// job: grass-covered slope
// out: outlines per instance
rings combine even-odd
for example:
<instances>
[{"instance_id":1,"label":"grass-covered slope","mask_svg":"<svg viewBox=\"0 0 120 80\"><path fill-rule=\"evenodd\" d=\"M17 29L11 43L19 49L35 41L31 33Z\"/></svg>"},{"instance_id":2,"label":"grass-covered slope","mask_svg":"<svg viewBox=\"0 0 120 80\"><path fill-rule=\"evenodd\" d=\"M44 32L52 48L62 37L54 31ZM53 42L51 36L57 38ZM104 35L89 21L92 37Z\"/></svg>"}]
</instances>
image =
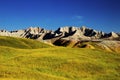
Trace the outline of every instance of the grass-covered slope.
<instances>
[{"instance_id":1,"label":"grass-covered slope","mask_svg":"<svg viewBox=\"0 0 120 80\"><path fill-rule=\"evenodd\" d=\"M0 46L0 80L119 80L120 78L120 55L115 53L106 52L104 51L91 49L81 48L82 49L76 48L58 48L60 47L54 48L50 48L32 49L18 49L7 47Z\"/></svg>"},{"instance_id":2,"label":"grass-covered slope","mask_svg":"<svg viewBox=\"0 0 120 80\"><path fill-rule=\"evenodd\" d=\"M16 48L26 49L30 49L43 48L52 47L50 45L37 41L29 39L18 38L12 37L8 37L0 36L0 46L4 46Z\"/></svg>"},{"instance_id":3,"label":"grass-covered slope","mask_svg":"<svg viewBox=\"0 0 120 80\"><path fill-rule=\"evenodd\" d=\"M0 37L0 80L120 80L120 54L97 49L82 48L56 47L52 47L46 44L36 41L28 39L24 39L8 37Z\"/></svg>"},{"instance_id":4,"label":"grass-covered slope","mask_svg":"<svg viewBox=\"0 0 120 80\"><path fill-rule=\"evenodd\" d=\"M78 41L70 40L58 39L60 40L56 40L53 44L59 46L69 47L74 48L85 48L94 49L98 49L101 50L99 49L106 51L120 53L120 41L110 40L95 41Z\"/></svg>"}]
</instances>

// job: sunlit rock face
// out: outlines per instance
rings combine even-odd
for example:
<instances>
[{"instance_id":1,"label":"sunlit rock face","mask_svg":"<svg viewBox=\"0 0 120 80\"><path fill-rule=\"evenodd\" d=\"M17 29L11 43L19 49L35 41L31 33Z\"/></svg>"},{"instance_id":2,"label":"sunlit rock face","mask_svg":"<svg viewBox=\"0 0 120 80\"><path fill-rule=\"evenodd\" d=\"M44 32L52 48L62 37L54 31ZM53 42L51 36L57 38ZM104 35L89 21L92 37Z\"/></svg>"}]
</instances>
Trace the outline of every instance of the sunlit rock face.
<instances>
[{"instance_id":1,"label":"sunlit rock face","mask_svg":"<svg viewBox=\"0 0 120 80\"><path fill-rule=\"evenodd\" d=\"M42 28L38 27L30 27L30 28L23 30L9 31L4 30L0 30L0 35L3 36L8 36L17 37L28 38L35 39L46 34L47 33L51 33L51 31L50 30L46 30Z\"/></svg>"},{"instance_id":2,"label":"sunlit rock face","mask_svg":"<svg viewBox=\"0 0 120 80\"><path fill-rule=\"evenodd\" d=\"M29 27L28 29L20 30L12 31L0 30L0 35L3 36L10 36L15 37L28 38L32 39L45 40L57 38L69 40L77 40L77 41L81 40L85 40L100 39L107 39L105 38L110 39L118 38L119 36L118 34L114 32L106 33L101 31L97 31L93 29L89 28L88 28L85 26L80 27L70 26L64 26L66 27L61 27L54 31L48 30L43 29L45 28L35 27Z\"/></svg>"}]
</instances>

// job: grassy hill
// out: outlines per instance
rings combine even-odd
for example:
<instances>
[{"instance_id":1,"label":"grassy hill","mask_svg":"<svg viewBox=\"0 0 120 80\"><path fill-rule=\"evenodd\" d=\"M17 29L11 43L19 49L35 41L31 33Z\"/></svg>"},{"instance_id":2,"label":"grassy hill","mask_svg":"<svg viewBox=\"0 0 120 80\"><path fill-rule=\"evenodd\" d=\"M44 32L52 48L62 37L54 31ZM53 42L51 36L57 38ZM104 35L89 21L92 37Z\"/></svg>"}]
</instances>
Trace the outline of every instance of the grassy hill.
<instances>
[{"instance_id":1,"label":"grassy hill","mask_svg":"<svg viewBox=\"0 0 120 80\"><path fill-rule=\"evenodd\" d=\"M25 49L22 49L22 47L16 46L10 43L9 44L4 43L4 41L0 42L0 80L120 80L120 54L96 49L81 48L57 47L52 47L48 45L47 44L48 48L39 47L38 49L32 49L31 45L36 45L38 44L37 43L41 45L41 43L35 42L36 44L29 44L30 47L25 47ZM9 37L9 41L13 39L15 41L13 42L20 43L16 41L18 41L22 42L22 40L24 40L28 42L35 41L27 39L11 38ZM0 41L1 40L8 37L1 37ZM46 46L46 44L43 45Z\"/></svg>"},{"instance_id":2,"label":"grassy hill","mask_svg":"<svg viewBox=\"0 0 120 80\"><path fill-rule=\"evenodd\" d=\"M4 46L16 48L27 49L32 49L41 48L45 48L52 47L50 45L37 41L29 39L21 38L10 37L6 37L0 36L0 46Z\"/></svg>"},{"instance_id":3,"label":"grassy hill","mask_svg":"<svg viewBox=\"0 0 120 80\"><path fill-rule=\"evenodd\" d=\"M107 51L112 52L120 53L120 41L110 40L96 41L76 41L72 40L58 39L60 40L56 40L53 44L59 46L69 47L74 48L84 48L95 49Z\"/></svg>"}]
</instances>

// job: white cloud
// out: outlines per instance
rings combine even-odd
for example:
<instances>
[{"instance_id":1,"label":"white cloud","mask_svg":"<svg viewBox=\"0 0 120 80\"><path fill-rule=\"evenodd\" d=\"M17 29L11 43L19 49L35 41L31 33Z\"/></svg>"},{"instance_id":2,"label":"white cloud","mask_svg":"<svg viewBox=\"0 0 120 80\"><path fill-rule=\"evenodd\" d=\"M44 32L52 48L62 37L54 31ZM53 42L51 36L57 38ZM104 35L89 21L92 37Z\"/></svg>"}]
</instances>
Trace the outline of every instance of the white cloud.
<instances>
[{"instance_id":1,"label":"white cloud","mask_svg":"<svg viewBox=\"0 0 120 80\"><path fill-rule=\"evenodd\" d=\"M77 15L78 16L73 16L72 19L72 21L76 23L77 24L79 24L84 23L83 18L83 16Z\"/></svg>"},{"instance_id":2,"label":"white cloud","mask_svg":"<svg viewBox=\"0 0 120 80\"><path fill-rule=\"evenodd\" d=\"M73 18L79 19L83 19L83 16L76 16Z\"/></svg>"},{"instance_id":3,"label":"white cloud","mask_svg":"<svg viewBox=\"0 0 120 80\"><path fill-rule=\"evenodd\" d=\"M83 16L74 16L73 19L79 19L79 20L83 19Z\"/></svg>"}]
</instances>

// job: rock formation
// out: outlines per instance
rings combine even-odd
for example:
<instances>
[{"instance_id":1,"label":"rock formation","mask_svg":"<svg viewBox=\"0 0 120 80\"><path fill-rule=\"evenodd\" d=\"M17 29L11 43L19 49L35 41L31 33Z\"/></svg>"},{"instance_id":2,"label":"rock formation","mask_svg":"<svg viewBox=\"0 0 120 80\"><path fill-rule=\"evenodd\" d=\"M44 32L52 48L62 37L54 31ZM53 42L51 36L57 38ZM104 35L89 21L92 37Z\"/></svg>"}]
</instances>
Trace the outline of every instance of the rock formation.
<instances>
[{"instance_id":1,"label":"rock formation","mask_svg":"<svg viewBox=\"0 0 120 80\"><path fill-rule=\"evenodd\" d=\"M65 26L67 27L61 27L54 31L48 30L46 30L42 28L38 27L33 27L35 28L31 27L29 28L24 30L8 31L4 30L0 30L0 35L3 36L9 36L16 37L27 38L40 40L44 40L57 39L73 40L75 41L84 40L88 40L103 39L111 39L118 38L119 36L117 33L113 32L109 33L105 33L101 31L97 31L93 29L88 28L84 26L80 27L76 27L72 26L71 27Z\"/></svg>"}]
</instances>

